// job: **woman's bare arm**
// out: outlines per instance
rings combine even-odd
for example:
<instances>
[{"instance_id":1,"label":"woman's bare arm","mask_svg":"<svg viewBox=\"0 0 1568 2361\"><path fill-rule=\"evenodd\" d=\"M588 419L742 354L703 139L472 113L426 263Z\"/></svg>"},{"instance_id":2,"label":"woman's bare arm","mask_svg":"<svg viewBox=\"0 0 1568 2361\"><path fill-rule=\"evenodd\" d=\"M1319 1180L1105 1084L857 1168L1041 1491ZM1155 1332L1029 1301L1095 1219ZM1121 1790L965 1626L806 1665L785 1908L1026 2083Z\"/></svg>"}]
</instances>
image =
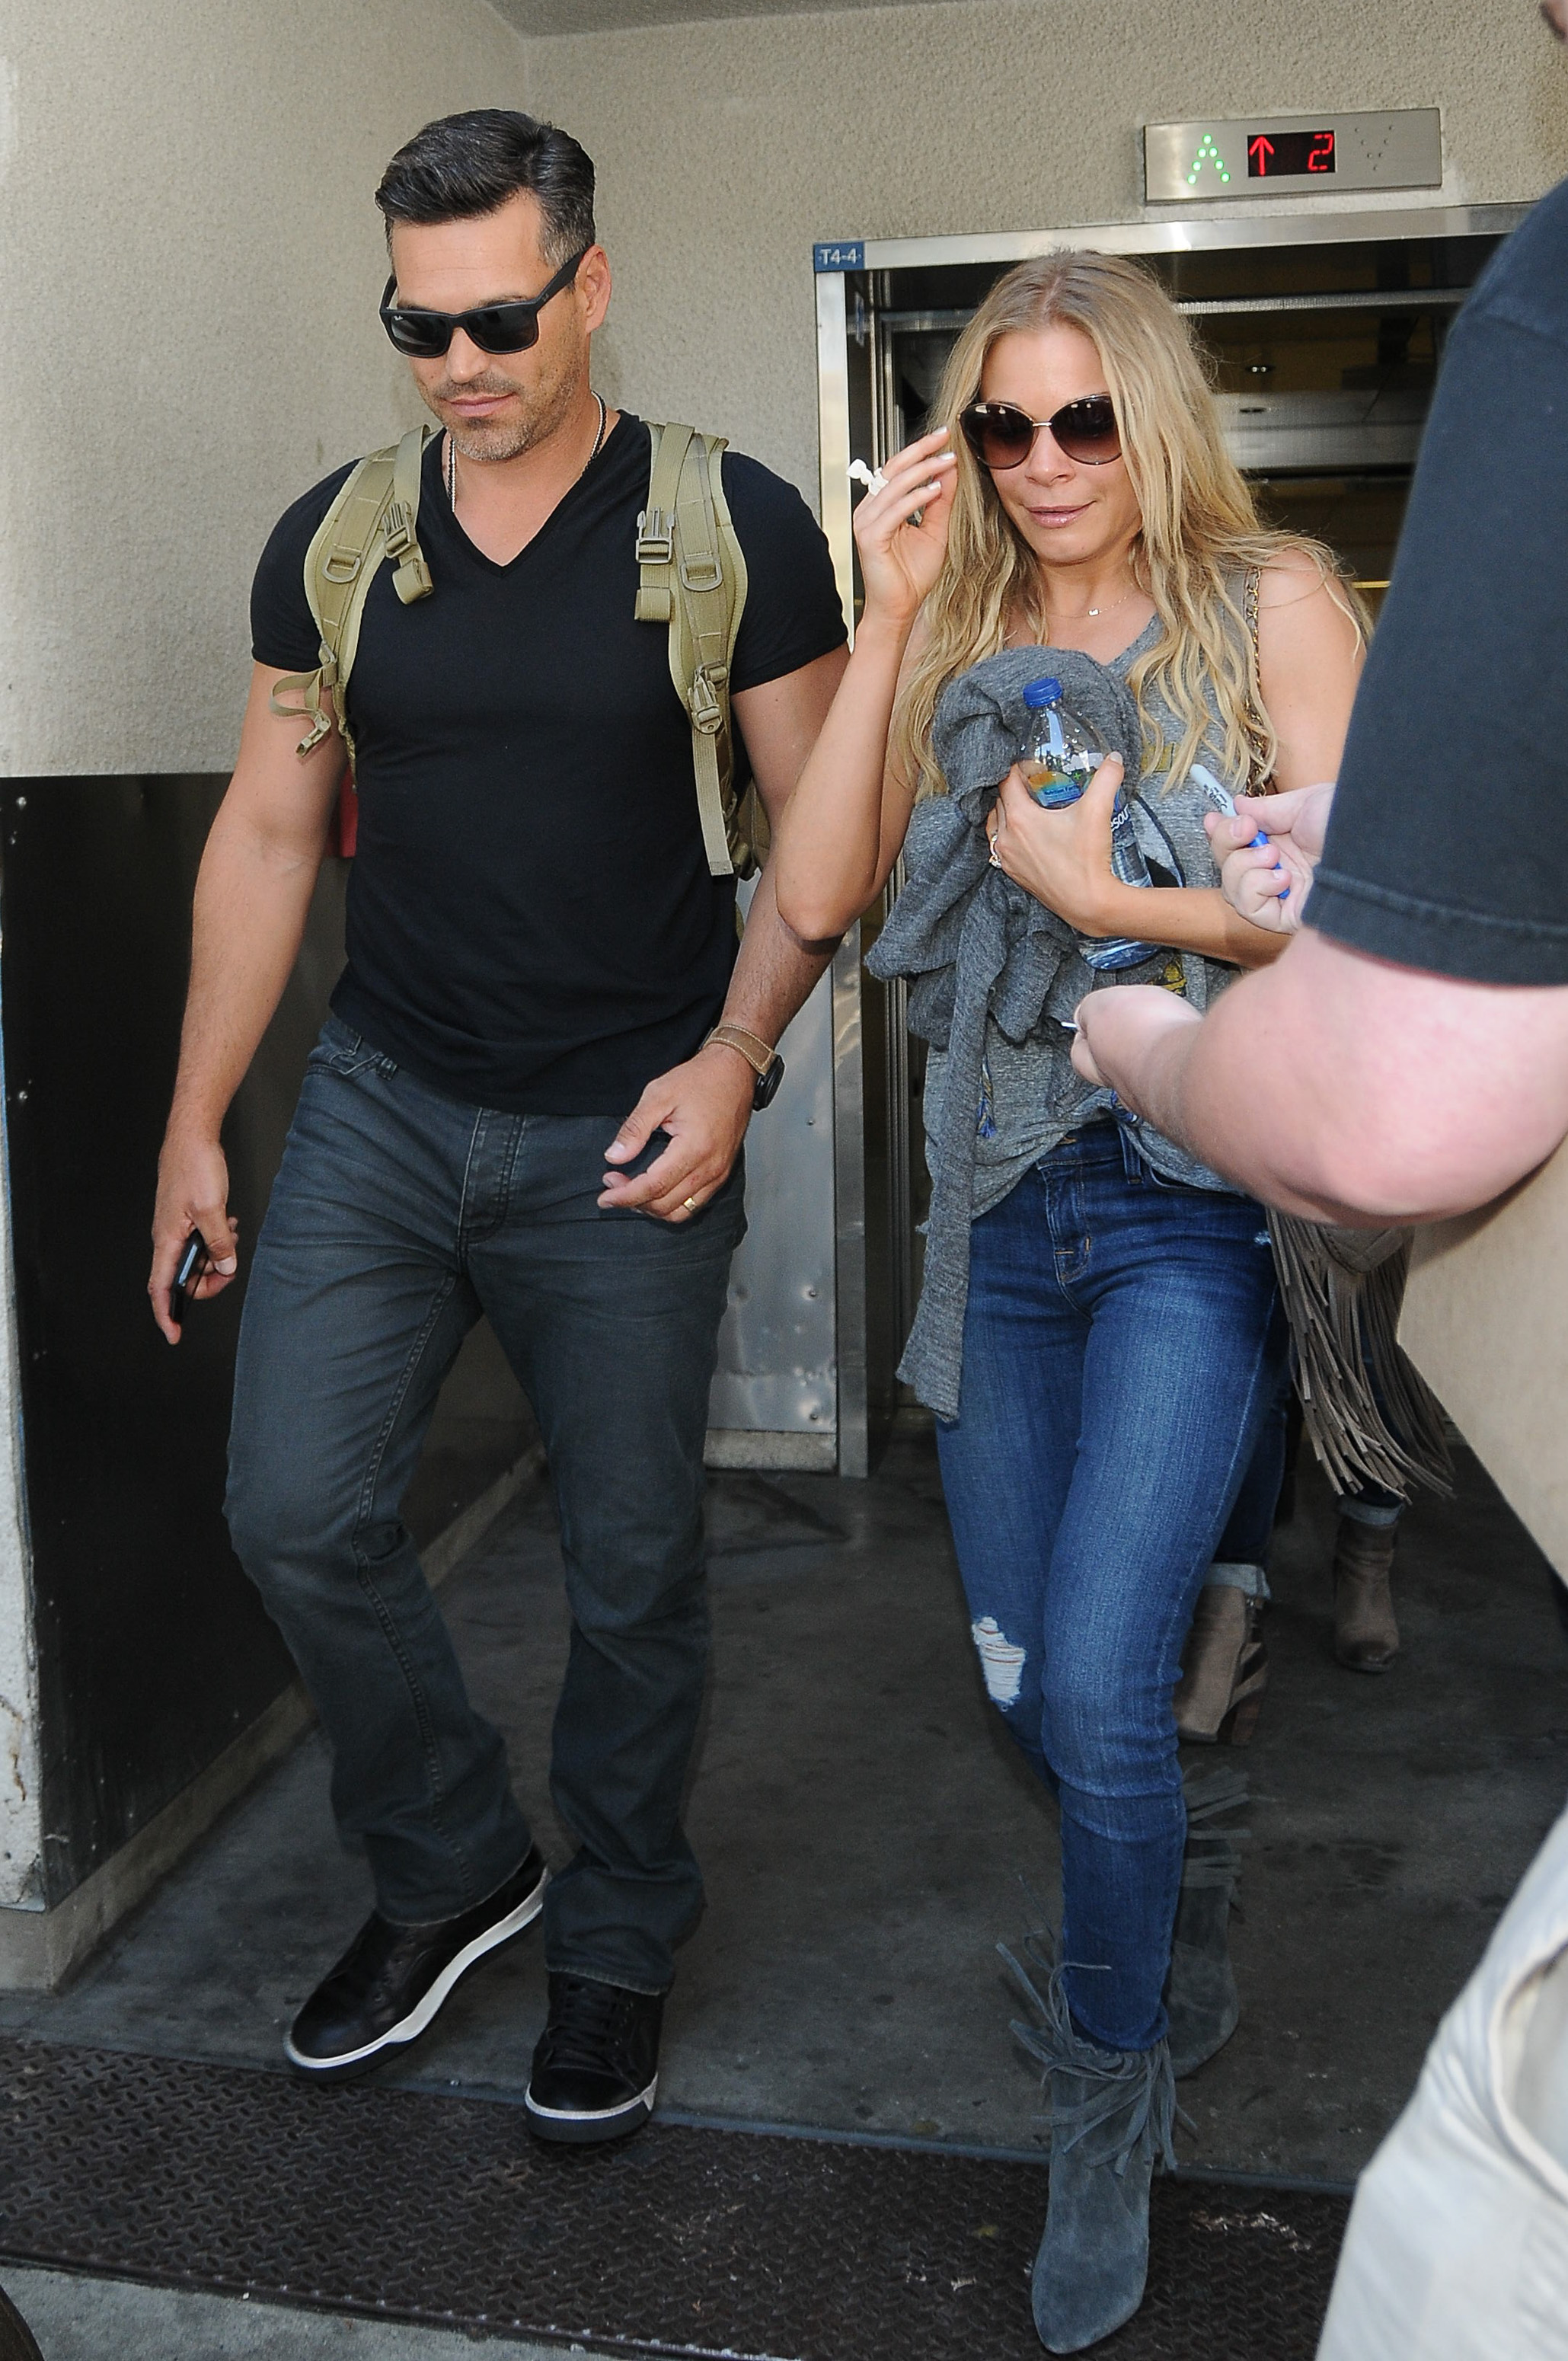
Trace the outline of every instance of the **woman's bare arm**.
<instances>
[{"instance_id":1,"label":"woman's bare arm","mask_svg":"<svg viewBox=\"0 0 1568 2361\"><path fill-rule=\"evenodd\" d=\"M861 502L854 520L867 598L851 657L824 726L782 818L770 866L779 916L806 945L836 940L862 912L885 881L902 847L913 802L913 786L888 760L887 746L894 708L923 601L937 578L944 554L956 460L943 450L945 429L918 440L887 465L885 488Z\"/></svg>"}]
</instances>

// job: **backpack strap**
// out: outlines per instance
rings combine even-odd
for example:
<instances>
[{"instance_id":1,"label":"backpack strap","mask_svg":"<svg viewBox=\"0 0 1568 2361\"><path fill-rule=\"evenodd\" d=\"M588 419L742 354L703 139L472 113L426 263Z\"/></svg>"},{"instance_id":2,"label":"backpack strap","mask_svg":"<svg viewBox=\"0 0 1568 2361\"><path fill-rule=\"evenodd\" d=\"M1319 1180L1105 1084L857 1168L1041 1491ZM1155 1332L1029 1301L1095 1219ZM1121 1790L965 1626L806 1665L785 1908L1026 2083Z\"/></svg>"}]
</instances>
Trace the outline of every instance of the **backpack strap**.
<instances>
[{"instance_id":1,"label":"backpack strap","mask_svg":"<svg viewBox=\"0 0 1568 2361\"><path fill-rule=\"evenodd\" d=\"M724 495L719 460L727 441L678 424L651 425L652 460L647 506L639 517L636 553L641 574L635 610L637 620L668 623L671 678L691 722L695 782L705 851L712 875L751 874L758 864L752 835L732 796L734 762L729 705L729 670L748 588L745 560Z\"/></svg>"},{"instance_id":2,"label":"backpack strap","mask_svg":"<svg viewBox=\"0 0 1568 2361\"><path fill-rule=\"evenodd\" d=\"M334 692L337 723L353 769L354 748L345 716L344 695L356 654L364 604L382 558L394 562L394 589L405 605L431 595L434 586L416 536L423 450L436 426L412 428L396 445L370 455L352 470L309 544L302 570L306 596L320 635L320 663L313 673L288 675L276 683L269 700L272 712L310 722L297 750L302 758L329 733L334 719L323 705L323 692ZM286 694L298 691L299 705L285 702Z\"/></svg>"}]
</instances>

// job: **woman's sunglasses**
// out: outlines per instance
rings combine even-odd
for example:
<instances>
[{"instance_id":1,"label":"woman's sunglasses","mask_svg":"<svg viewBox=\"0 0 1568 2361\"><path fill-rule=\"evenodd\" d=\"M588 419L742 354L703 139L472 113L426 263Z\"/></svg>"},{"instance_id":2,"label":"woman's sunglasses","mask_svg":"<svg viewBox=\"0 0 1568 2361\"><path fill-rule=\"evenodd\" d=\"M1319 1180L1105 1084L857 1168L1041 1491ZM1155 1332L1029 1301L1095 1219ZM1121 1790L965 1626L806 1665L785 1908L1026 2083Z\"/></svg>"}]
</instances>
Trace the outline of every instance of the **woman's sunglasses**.
<instances>
[{"instance_id":1,"label":"woman's sunglasses","mask_svg":"<svg viewBox=\"0 0 1568 2361\"><path fill-rule=\"evenodd\" d=\"M400 352L415 357L438 358L447 352L455 334L460 329L477 348L489 355L510 354L532 347L539 338L538 313L557 293L571 284L589 247L586 247L565 262L536 298L482 305L456 314L392 304L396 274L386 282L379 313L390 341Z\"/></svg>"},{"instance_id":2,"label":"woman's sunglasses","mask_svg":"<svg viewBox=\"0 0 1568 2361\"><path fill-rule=\"evenodd\" d=\"M1122 456L1113 402L1106 394L1069 402L1046 420L1034 420L1021 407L1006 402L976 401L961 412L959 423L967 443L982 467L993 471L1015 467L1029 456L1039 431L1047 427L1063 456L1079 464L1105 465Z\"/></svg>"}]
</instances>

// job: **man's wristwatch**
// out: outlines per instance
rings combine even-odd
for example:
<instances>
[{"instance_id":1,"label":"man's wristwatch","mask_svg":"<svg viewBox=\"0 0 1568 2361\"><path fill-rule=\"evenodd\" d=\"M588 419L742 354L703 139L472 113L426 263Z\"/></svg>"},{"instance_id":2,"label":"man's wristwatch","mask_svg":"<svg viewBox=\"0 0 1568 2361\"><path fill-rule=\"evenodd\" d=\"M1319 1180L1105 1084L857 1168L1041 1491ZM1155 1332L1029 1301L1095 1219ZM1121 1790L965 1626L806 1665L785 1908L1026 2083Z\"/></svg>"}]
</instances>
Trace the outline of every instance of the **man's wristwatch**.
<instances>
[{"instance_id":1,"label":"man's wristwatch","mask_svg":"<svg viewBox=\"0 0 1568 2361\"><path fill-rule=\"evenodd\" d=\"M784 1072L784 1062L777 1050L755 1035L736 1025L721 1022L707 1035L703 1047L718 1041L734 1049L751 1066L755 1076L752 1103L754 1112L767 1107L775 1096Z\"/></svg>"}]
</instances>

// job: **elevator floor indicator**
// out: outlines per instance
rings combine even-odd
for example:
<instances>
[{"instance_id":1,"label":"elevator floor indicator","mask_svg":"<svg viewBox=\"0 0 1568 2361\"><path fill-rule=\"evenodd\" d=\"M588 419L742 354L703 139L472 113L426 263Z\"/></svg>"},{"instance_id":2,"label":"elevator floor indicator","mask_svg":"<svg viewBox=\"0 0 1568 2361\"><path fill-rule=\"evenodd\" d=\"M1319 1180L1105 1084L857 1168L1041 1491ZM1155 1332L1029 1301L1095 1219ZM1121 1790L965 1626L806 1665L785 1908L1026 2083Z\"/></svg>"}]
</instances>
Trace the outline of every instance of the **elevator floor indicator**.
<instances>
[{"instance_id":1,"label":"elevator floor indicator","mask_svg":"<svg viewBox=\"0 0 1568 2361\"><path fill-rule=\"evenodd\" d=\"M308 2089L280 2073L0 2039L0 2254L10 2259L455 2329L480 2338L576 2342L599 2352L835 2361L1038 2361L1027 2284L1047 2198L1043 2164L659 2124L615 2149L540 2148L514 2104L366 2087ZM1347 2209L1339 2197L1178 2179L1156 2184L1148 2297L1136 2321L1096 2351L1131 2361L1311 2361Z\"/></svg>"}]
</instances>

